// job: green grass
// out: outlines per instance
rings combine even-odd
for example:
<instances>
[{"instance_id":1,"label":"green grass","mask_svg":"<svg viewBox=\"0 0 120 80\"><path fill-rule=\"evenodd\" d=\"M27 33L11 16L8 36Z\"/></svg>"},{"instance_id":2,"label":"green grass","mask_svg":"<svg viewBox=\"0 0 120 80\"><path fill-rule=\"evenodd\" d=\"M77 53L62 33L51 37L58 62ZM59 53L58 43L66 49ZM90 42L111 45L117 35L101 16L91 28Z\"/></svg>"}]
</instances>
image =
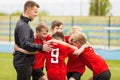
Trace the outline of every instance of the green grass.
<instances>
[{"instance_id":1,"label":"green grass","mask_svg":"<svg viewBox=\"0 0 120 80\"><path fill-rule=\"evenodd\" d=\"M4 54L0 53L0 80L16 80L16 73L14 68L12 64L12 59L13 55L11 54L6 54L2 53Z\"/></svg>"},{"instance_id":2,"label":"green grass","mask_svg":"<svg viewBox=\"0 0 120 80\"><path fill-rule=\"evenodd\" d=\"M0 53L0 80L16 80L16 73L14 68L13 65L12 61L13 55L8 53ZM111 80L119 80L120 78L119 74L120 70L120 61L118 60L106 60L107 64L108 63L112 76L111 75ZM82 80L88 80L88 78L92 76L92 72L87 68L87 69L83 76L82 75Z\"/></svg>"}]
</instances>

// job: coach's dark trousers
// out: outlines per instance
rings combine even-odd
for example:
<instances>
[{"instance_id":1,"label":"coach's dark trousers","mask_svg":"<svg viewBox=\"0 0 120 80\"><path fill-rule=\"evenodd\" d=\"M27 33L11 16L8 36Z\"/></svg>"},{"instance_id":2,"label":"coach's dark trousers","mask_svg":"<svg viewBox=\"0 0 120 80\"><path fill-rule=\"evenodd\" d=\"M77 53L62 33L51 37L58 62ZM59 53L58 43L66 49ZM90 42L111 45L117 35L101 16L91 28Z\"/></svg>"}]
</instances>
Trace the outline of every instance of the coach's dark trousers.
<instances>
[{"instance_id":1,"label":"coach's dark trousers","mask_svg":"<svg viewBox=\"0 0 120 80\"><path fill-rule=\"evenodd\" d=\"M17 80L30 80L32 72L32 66L30 65L23 65L21 66L14 66L16 70L17 74Z\"/></svg>"}]
</instances>

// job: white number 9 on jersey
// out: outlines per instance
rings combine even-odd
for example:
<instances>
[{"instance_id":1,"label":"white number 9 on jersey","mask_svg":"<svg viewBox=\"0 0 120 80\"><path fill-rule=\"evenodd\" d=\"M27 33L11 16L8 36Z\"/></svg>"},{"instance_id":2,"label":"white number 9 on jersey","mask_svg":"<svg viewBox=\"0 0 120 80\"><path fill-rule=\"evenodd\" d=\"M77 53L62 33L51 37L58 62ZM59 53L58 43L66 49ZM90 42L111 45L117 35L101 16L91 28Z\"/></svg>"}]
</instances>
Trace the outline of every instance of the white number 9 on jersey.
<instances>
[{"instance_id":1,"label":"white number 9 on jersey","mask_svg":"<svg viewBox=\"0 0 120 80\"><path fill-rule=\"evenodd\" d=\"M52 56L51 60L51 63L58 63L59 50L59 48L55 48L57 49L53 49L51 52L51 58Z\"/></svg>"}]
</instances>

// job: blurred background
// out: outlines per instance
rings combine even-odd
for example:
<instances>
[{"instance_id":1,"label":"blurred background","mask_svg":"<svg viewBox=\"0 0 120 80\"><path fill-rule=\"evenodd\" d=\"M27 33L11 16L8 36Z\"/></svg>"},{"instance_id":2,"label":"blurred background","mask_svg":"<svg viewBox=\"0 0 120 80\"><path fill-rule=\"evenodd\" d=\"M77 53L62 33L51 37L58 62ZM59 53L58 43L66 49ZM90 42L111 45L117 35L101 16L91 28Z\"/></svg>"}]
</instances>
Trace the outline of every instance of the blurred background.
<instances>
[{"instance_id":1,"label":"blurred background","mask_svg":"<svg viewBox=\"0 0 120 80\"><path fill-rule=\"evenodd\" d=\"M40 6L39 13L36 19L33 21L31 23L33 30L35 31L36 24L42 21L43 22L45 22L48 26L50 29L51 22L54 20L59 20L63 22L64 24L64 34L66 35L68 34L70 29L74 26L78 26L82 28L82 31L87 35L88 41L92 44L95 49L104 59L109 60L116 60L120 62L120 17L120 0L33 0L36 1ZM11 53L13 52L14 36L14 30L17 20L18 22L19 16L23 13L23 9L24 3L28 0L13 0L15 1L9 0L3 0L1 1L0 2L0 59L1 61L0 62L5 62L3 61L9 58L10 58L10 61L12 61L12 57L11 56L9 57L3 54L7 53ZM110 67L114 70L113 73L115 73L119 70L120 70L120 65L117 64L118 63L114 62L111 64L112 61L108 61L109 65L116 63L117 65L113 68L112 67L114 66ZM112 80L119 80L120 78L118 75L116 78L115 74ZM14 71L13 72L11 75L7 75L10 76L14 76L16 75ZM0 76L0 80L6 80L1 76ZM10 79L13 80L15 80L15 78ZM12 70L12 66L11 69L9 70ZM85 80L87 79L82 79Z\"/></svg>"},{"instance_id":2,"label":"blurred background","mask_svg":"<svg viewBox=\"0 0 120 80\"><path fill-rule=\"evenodd\" d=\"M93 45L100 45L100 48L102 45L102 48L107 49L113 46L117 49L120 47L120 7L120 0L56 0L35 0L40 6L38 17L32 22L32 28L35 29L36 24L41 21L45 22L50 28L50 26L51 22L56 19L57 19L63 22L64 24L64 33L67 35L69 31L72 26L78 26L82 28L83 32L87 35L88 39L89 42ZM16 23L23 11L23 9L24 3L28 0L13 0L15 1L2 0L0 4L0 41L10 41L8 42L14 41L13 34L14 34L14 30Z\"/></svg>"},{"instance_id":3,"label":"blurred background","mask_svg":"<svg viewBox=\"0 0 120 80\"><path fill-rule=\"evenodd\" d=\"M40 12L46 11L45 12L48 14L46 15L55 16L90 16L90 9L94 11L94 13L98 13L98 15L102 15L99 13L103 12L102 13L106 12L105 15L118 16L120 16L120 8L119 10L120 5L118 4L120 4L120 0L56 0L58 1L54 0L33 0L40 4ZM11 14L19 12L22 12L23 11L23 7L24 3L28 0L13 0L15 1L2 0L0 3L0 12L4 14Z\"/></svg>"}]
</instances>

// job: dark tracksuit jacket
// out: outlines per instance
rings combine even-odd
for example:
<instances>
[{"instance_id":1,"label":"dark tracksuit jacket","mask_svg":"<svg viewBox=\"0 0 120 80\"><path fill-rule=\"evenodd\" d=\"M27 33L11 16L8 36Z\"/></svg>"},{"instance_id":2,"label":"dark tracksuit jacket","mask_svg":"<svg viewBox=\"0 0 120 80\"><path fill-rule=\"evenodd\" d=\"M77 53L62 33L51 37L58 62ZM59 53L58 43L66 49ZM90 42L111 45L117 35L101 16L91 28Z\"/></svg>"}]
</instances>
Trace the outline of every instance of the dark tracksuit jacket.
<instances>
[{"instance_id":1,"label":"dark tracksuit jacket","mask_svg":"<svg viewBox=\"0 0 120 80\"><path fill-rule=\"evenodd\" d=\"M42 48L42 45L40 44L34 44L34 33L29 24L29 23L31 20L29 18L25 17L22 15L21 15L19 20L16 25L14 33L15 44L16 44L21 48L25 49L25 50L29 51L33 52L31 51L36 51L40 50L41 52ZM14 66L28 65L32 65L34 61L34 55L29 55L21 53L22 52L15 51L13 62Z\"/></svg>"}]
</instances>

